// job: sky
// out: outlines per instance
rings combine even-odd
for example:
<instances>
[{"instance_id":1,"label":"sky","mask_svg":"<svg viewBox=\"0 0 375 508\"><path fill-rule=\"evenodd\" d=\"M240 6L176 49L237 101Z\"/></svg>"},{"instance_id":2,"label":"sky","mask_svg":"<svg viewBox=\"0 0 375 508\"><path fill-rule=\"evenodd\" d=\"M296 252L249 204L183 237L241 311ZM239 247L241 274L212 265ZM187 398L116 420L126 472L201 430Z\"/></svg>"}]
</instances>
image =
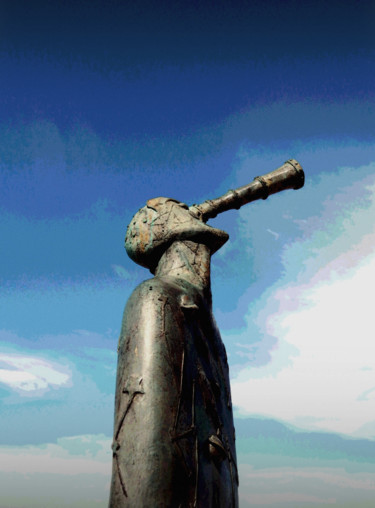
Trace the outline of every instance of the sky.
<instances>
[{"instance_id":1,"label":"sky","mask_svg":"<svg viewBox=\"0 0 375 508\"><path fill-rule=\"evenodd\" d=\"M2 508L104 508L108 503L117 347L123 309L133 289L152 274L128 260L124 247L125 228L136 211L151 197L166 196L191 204L218 196L282 165L287 159L296 158L305 170L305 188L286 191L219 216L209 223L228 232L231 239L212 257L212 285L214 312L228 355L236 426L241 508L373 507L375 502L375 379L373 303L375 268L375 70L375 1L357 1L166 1L122 2L113 0L39 1L3 0L0 5L0 430L0 504Z\"/></svg>"}]
</instances>

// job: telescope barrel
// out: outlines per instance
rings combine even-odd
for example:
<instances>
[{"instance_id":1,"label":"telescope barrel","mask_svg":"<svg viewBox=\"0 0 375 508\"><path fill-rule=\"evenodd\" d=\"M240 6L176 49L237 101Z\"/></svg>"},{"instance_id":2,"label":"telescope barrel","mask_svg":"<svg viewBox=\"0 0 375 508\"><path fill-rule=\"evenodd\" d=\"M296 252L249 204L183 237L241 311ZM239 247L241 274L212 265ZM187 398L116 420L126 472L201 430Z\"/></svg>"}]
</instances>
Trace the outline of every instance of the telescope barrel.
<instances>
[{"instance_id":1,"label":"telescope barrel","mask_svg":"<svg viewBox=\"0 0 375 508\"><path fill-rule=\"evenodd\" d=\"M218 214L231 209L238 209L242 206L250 202L260 199L267 199L268 196L287 189L298 189L303 187L304 183L304 171L298 162L294 159L290 159L277 169L262 176L255 177L251 183L233 190L229 190L227 193L220 197L212 200L208 200L198 205L192 205L189 209L191 213L204 222L211 218L215 218Z\"/></svg>"}]
</instances>

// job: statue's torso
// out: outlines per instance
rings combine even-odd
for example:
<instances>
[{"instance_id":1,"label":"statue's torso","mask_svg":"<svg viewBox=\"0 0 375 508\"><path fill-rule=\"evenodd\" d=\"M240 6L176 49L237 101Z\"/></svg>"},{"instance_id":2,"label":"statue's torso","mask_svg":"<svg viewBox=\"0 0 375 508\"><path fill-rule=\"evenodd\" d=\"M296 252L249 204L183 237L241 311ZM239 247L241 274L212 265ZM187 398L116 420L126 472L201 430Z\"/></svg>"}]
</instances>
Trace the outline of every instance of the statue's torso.
<instances>
[{"instance_id":1,"label":"statue's torso","mask_svg":"<svg viewBox=\"0 0 375 508\"><path fill-rule=\"evenodd\" d=\"M143 283L135 289L126 306L119 346L118 372L115 407L114 458L110 508L130 507L135 508L174 507L233 508L238 506L237 493L238 482L228 368L225 350L209 306L195 287L184 280L170 277L156 277Z\"/></svg>"}]
</instances>

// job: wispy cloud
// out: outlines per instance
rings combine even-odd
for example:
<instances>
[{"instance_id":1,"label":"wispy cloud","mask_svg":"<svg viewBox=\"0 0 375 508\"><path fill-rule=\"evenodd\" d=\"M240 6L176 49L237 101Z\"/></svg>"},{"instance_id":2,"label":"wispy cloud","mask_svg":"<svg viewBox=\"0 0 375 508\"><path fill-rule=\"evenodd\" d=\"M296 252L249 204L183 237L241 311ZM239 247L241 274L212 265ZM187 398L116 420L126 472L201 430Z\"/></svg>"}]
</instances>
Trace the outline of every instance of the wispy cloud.
<instances>
[{"instance_id":1,"label":"wispy cloud","mask_svg":"<svg viewBox=\"0 0 375 508\"><path fill-rule=\"evenodd\" d=\"M104 431L110 433L113 425L113 404L116 367L116 339L110 330L104 335L84 330L75 330L69 334L49 335L28 339L6 330L0 330L0 339L2 343L0 362L0 386L6 387L0 402L0 407L3 417L0 421L0 431L3 443L38 443L44 440L52 441L59 436L66 434L96 433ZM23 424L27 419L28 425Z\"/></svg>"},{"instance_id":2,"label":"wispy cloud","mask_svg":"<svg viewBox=\"0 0 375 508\"><path fill-rule=\"evenodd\" d=\"M8 354L0 353L0 366L5 366L9 368L0 368L0 382L22 395L41 395L51 389L56 389L60 387L69 386L71 382L71 374L68 367L40 357L16 354Z\"/></svg>"},{"instance_id":3,"label":"wispy cloud","mask_svg":"<svg viewBox=\"0 0 375 508\"><path fill-rule=\"evenodd\" d=\"M134 265L134 267L131 271L125 268L124 266L116 264L112 264L111 266L112 270L118 278L123 279L129 282L133 285L134 285L141 280L140 273L138 272L140 272ZM146 271L145 273L141 273L141 275L146 276L148 276L147 275Z\"/></svg>"}]
</instances>

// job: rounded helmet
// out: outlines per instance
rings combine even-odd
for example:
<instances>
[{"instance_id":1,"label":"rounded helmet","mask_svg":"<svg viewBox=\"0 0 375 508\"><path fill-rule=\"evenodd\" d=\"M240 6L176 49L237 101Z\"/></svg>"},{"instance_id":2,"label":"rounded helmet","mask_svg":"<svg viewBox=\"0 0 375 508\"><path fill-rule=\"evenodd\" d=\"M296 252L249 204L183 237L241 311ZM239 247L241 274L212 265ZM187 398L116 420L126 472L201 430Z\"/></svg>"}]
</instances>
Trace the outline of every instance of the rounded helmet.
<instances>
[{"instance_id":1,"label":"rounded helmet","mask_svg":"<svg viewBox=\"0 0 375 508\"><path fill-rule=\"evenodd\" d=\"M136 263L149 269L153 274L162 255L175 240L189 240L208 245L213 255L229 238L226 232L209 226L195 217L190 211L186 204L170 198L159 197L148 200L146 206L140 209L134 216L127 229L125 240L125 247L128 255Z\"/></svg>"}]
</instances>

